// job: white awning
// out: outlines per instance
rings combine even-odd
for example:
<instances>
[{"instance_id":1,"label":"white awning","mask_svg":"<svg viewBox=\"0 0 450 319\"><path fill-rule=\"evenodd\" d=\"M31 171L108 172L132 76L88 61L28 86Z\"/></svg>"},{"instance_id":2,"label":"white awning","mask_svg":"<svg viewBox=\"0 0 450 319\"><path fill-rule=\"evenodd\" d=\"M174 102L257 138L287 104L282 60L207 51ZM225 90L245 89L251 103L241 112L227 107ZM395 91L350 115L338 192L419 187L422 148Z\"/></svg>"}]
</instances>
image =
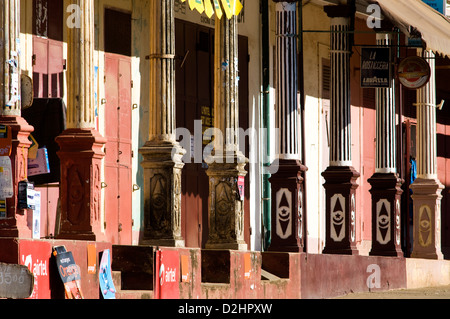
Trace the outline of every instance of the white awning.
<instances>
[{"instance_id":1,"label":"white awning","mask_svg":"<svg viewBox=\"0 0 450 319\"><path fill-rule=\"evenodd\" d=\"M422 39L426 44L426 49L445 55L450 56L450 20L440 13L430 7L421 0L370 0L370 2L379 4L385 16L405 34L409 36L414 29L420 32Z\"/></svg>"}]
</instances>

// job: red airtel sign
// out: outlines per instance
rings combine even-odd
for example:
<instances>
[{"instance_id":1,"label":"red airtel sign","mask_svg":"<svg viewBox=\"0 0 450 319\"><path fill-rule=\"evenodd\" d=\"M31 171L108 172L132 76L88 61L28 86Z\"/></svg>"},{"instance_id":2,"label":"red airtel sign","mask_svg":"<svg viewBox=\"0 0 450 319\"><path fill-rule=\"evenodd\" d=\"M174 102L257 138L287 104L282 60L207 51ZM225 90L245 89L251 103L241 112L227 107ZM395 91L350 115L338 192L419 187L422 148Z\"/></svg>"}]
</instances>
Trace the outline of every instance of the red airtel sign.
<instances>
[{"instance_id":1,"label":"red airtel sign","mask_svg":"<svg viewBox=\"0 0 450 319\"><path fill-rule=\"evenodd\" d=\"M422 87L427 84L430 78L431 72L430 67L426 60L418 56L413 56L403 59L399 64L397 73L400 83L407 88L412 89L418 89Z\"/></svg>"}]
</instances>

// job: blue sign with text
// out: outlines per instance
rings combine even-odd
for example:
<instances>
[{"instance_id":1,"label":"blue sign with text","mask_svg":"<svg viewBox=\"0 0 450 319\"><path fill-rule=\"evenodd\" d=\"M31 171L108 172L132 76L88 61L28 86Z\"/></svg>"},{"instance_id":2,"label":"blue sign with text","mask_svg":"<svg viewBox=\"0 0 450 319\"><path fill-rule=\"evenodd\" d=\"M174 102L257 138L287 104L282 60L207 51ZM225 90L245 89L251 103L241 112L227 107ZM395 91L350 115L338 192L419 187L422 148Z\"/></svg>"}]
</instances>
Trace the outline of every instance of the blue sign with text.
<instances>
[{"instance_id":1,"label":"blue sign with text","mask_svg":"<svg viewBox=\"0 0 450 319\"><path fill-rule=\"evenodd\" d=\"M423 2L427 4L434 9L439 12L445 15L446 1L444 0L422 0Z\"/></svg>"}]
</instances>

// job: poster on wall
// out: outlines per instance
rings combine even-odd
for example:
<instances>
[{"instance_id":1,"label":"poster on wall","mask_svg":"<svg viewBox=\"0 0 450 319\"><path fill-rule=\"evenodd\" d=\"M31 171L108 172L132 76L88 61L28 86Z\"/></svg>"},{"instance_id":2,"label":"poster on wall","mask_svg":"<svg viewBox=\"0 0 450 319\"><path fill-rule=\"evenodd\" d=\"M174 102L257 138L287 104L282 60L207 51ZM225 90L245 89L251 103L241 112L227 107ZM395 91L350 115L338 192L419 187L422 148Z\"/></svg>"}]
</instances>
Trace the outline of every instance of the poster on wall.
<instances>
[{"instance_id":1,"label":"poster on wall","mask_svg":"<svg viewBox=\"0 0 450 319\"><path fill-rule=\"evenodd\" d=\"M115 299L115 295L116 291L112 278L110 253L109 249L103 250L103 252L100 264L99 279L100 288L102 295L104 299Z\"/></svg>"},{"instance_id":2,"label":"poster on wall","mask_svg":"<svg viewBox=\"0 0 450 319\"><path fill-rule=\"evenodd\" d=\"M34 276L34 283L33 292L30 297L30 299L51 299L50 286L49 267L49 263L52 248L50 243L42 241L30 241L20 240L19 244L20 264L27 266Z\"/></svg>"},{"instance_id":3,"label":"poster on wall","mask_svg":"<svg viewBox=\"0 0 450 319\"><path fill-rule=\"evenodd\" d=\"M55 257L58 271L61 279L64 285L65 291L65 295L66 299L84 299L83 294L81 288L81 278L80 269L78 265L76 264L71 251L68 252L64 246L57 246L53 248L53 254Z\"/></svg>"},{"instance_id":4,"label":"poster on wall","mask_svg":"<svg viewBox=\"0 0 450 319\"><path fill-rule=\"evenodd\" d=\"M180 293L179 287L180 277L180 257L178 251L170 250L157 250L155 254L155 268L157 276L154 276L156 282L154 283L155 291L155 299L179 299Z\"/></svg>"}]
</instances>

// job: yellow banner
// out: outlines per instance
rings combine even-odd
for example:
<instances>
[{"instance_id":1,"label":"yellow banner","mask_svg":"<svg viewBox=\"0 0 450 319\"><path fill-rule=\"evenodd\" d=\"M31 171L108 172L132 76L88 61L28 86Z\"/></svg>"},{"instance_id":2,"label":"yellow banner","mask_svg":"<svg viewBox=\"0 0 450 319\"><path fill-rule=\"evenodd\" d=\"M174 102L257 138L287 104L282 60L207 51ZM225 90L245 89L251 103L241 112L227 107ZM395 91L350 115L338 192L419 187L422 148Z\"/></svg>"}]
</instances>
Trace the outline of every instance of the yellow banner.
<instances>
[{"instance_id":1,"label":"yellow banner","mask_svg":"<svg viewBox=\"0 0 450 319\"><path fill-rule=\"evenodd\" d=\"M210 1L208 0L206 0L204 1L205 13L208 17L209 18L211 18L214 13L214 9Z\"/></svg>"},{"instance_id":2,"label":"yellow banner","mask_svg":"<svg viewBox=\"0 0 450 319\"><path fill-rule=\"evenodd\" d=\"M230 19L234 16L238 16L243 8L242 3L238 0L188 0L189 6L191 10L196 9L201 15L204 11L208 18L211 18L215 11L216 16L221 19L224 11L227 18ZM181 2L186 2L186 0L181 0Z\"/></svg>"},{"instance_id":3,"label":"yellow banner","mask_svg":"<svg viewBox=\"0 0 450 319\"><path fill-rule=\"evenodd\" d=\"M203 0L189 0L189 6L191 10L192 10L196 9L201 15L204 11L204 9Z\"/></svg>"},{"instance_id":4,"label":"yellow banner","mask_svg":"<svg viewBox=\"0 0 450 319\"><path fill-rule=\"evenodd\" d=\"M221 19L223 14L219 1L220 0L212 0L214 1L214 5L216 16L217 14L218 19ZM210 0L205 0L208 1Z\"/></svg>"}]
</instances>

